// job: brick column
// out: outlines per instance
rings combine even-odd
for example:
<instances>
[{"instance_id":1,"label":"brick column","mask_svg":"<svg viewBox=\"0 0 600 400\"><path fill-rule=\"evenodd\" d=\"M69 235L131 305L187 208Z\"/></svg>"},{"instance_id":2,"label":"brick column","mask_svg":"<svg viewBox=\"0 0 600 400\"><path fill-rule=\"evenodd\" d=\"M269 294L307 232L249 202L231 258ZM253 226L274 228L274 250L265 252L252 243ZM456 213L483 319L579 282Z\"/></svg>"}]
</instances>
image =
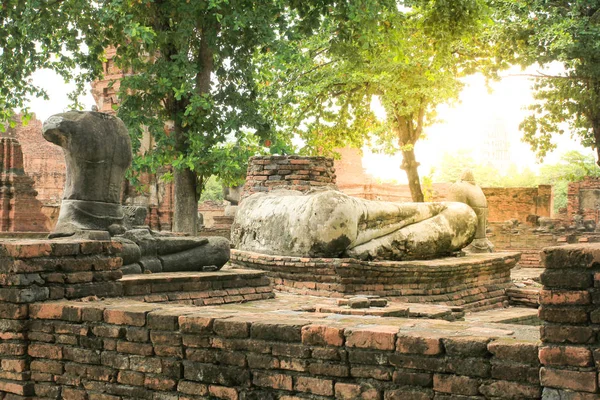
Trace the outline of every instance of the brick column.
<instances>
[{"instance_id":1,"label":"brick column","mask_svg":"<svg viewBox=\"0 0 600 400\"><path fill-rule=\"evenodd\" d=\"M34 384L31 380L29 338L28 332L30 328L29 308L32 303L58 299L75 299L93 295L102 296L115 296L122 295L122 284L116 281L122 277L120 269L123 260L114 254L120 251L120 243L107 241L48 240L0 241L0 399L18 399L34 395Z\"/></svg>"},{"instance_id":2,"label":"brick column","mask_svg":"<svg viewBox=\"0 0 600 400\"><path fill-rule=\"evenodd\" d=\"M600 245L570 245L543 249L542 259L546 269L541 278L544 286L540 294L540 304L539 315L543 322L541 329L541 339L543 343L539 351L539 356L542 367L540 371L540 378L543 388L543 398L554 399L600 399L600 391L598 385L598 371L600 367Z\"/></svg>"}]
</instances>

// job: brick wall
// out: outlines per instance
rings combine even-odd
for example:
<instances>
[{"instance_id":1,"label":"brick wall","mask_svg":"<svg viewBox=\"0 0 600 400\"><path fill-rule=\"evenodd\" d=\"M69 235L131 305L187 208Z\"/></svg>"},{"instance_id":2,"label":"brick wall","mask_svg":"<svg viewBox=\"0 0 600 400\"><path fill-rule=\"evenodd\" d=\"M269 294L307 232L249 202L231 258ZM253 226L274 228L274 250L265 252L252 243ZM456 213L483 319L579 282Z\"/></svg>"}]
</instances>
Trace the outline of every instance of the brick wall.
<instances>
[{"instance_id":1,"label":"brick wall","mask_svg":"<svg viewBox=\"0 0 600 400\"><path fill-rule=\"evenodd\" d=\"M539 358L542 365L540 372L541 383L544 387L544 398L569 399L600 399L600 391L598 387L598 374L600 367L600 245L572 245L548 248L543 251L543 259L546 269L541 276L541 281L544 286L540 294L540 304L539 315L543 322L541 333L542 346L539 351Z\"/></svg>"},{"instance_id":2,"label":"brick wall","mask_svg":"<svg viewBox=\"0 0 600 400\"><path fill-rule=\"evenodd\" d=\"M17 138L22 147L23 157L23 166L25 173L33 179L34 183L33 185L38 194L37 199L45 205L48 204L54 205L59 204L62 197L66 173L66 167L63 150L58 146L51 143L45 140L42 135L42 121L37 120L34 116L26 126L19 125L13 130L8 133Z\"/></svg>"},{"instance_id":3,"label":"brick wall","mask_svg":"<svg viewBox=\"0 0 600 400\"><path fill-rule=\"evenodd\" d=\"M146 303L122 299L46 300L53 296L60 298L69 293L78 298L89 291L70 291L68 285L85 285L88 289L103 282L95 272L112 270L120 263L110 242L25 241L0 243L0 354L2 369L0 373L0 397L7 399L35 398L40 399L123 400L129 399L196 400L205 398L228 399L437 399L514 399L543 398L598 399L598 288L600 284L600 246L568 246L544 250L544 259L548 270L543 274L541 346L535 340L495 339L493 331L478 330L476 336L455 336L443 333L452 325L448 323L435 332L409 329L411 324L369 325L321 319L302 319L289 315L284 318L262 318L220 309ZM77 262L95 256L109 263Z\"/></svg>"},{"instance_id":4,"label":"brick wall","mask_svg":"<svg viewBox=\"0 0 600 400\"><path fill-rule=\"evenodd\" d=\"M536 215L544 217L550 217L553 208L552 199L552 187L549 185L541 185L536 188L482 188L487 200L489 213L488 218L489 221L506 221L514 218L521 222L526 222L528 215Z\"/></svg>"}]
</instances>

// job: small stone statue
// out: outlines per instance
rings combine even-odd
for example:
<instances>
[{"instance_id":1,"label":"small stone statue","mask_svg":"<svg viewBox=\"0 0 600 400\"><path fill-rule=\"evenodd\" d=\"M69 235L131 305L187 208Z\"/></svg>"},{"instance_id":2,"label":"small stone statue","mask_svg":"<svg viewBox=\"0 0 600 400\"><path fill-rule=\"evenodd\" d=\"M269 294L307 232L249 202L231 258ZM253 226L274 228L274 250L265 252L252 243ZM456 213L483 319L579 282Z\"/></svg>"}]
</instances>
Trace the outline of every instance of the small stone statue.
<instances>
[{"instance_id":1,"label":"small stone statue","mask_svg":"<svg viewBox=\"0 0 600 400\"><path fill-rule=\"evenodd\" d=\"M67 165L65 189L56 228L50 237L76 236L82 238L107 240L112 239L123 243L123 273L218 270L228 261L230 252L229 242L223 238L201 238L155 232L142 225L146 214L140 208L128 207L126 216L120 203L121 189L126 170L132 162L132 148L127 128L119 118L99 112L70 111L52 116L43 124L43 135L45 139L63 148Z\"/></svg>"},{"instance_id":2,"label":"small stone statue","mask_svg":"<svg viewBox=\"0 0 600 400\"><path fill-rule=\"evenodd\" d=\"M488 210L486 198L482 190L476 183L472 172L467 169L463 173L459 181L453 184L450 188L450 200L464 203L468 205L474 210L477 217L477 228L474 239L471 244L463 249L465 252L478 253L484 253L493 252L494 246L487 238L486 234Z\"/></svg>"}]
</instances>

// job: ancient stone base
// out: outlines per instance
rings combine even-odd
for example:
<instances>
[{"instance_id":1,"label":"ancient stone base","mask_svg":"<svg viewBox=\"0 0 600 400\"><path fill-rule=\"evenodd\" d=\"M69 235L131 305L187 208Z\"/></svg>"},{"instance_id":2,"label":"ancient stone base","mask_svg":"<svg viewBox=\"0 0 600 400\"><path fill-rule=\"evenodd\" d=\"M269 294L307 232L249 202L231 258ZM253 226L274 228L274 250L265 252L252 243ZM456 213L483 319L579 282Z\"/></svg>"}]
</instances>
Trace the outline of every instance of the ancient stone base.
<instances>
[{"instance_id":1,"label":"ancient stone base","mask_svg":"<svg viewBox=\"0 0 600 400\"><path fill-rule=\"evenodd\" d=\"M269 280L264 271L257 271L226 268L215 272L182 272L132 275L125 276L121 281L125 296L133 300L138 300L153 303L170 303L202 306L245 302L273 298L274 294Z\"/></svg>"},{"instance_id":2,"label":"ancient stone base","mask_svg":"<svg viewBox=\"0 0 600 400\"><path fill-rule=\"evenodd\" d=\"M275 289L294 293L332 297L340 297L359 294L384 296L401 302L437 303L462 306L467 309L480 310L502 306L507 299L504 291L511 286L510 271L516 264L519 258L519 253L470 254L464 257L450 257L432 260L396 262L391 261L379 262L369 262L350 259L306 258L275 256L249 252L233 249L231 254L230 264L237 267L265 270L273 281Z\"/></svg>"}]
</instances>

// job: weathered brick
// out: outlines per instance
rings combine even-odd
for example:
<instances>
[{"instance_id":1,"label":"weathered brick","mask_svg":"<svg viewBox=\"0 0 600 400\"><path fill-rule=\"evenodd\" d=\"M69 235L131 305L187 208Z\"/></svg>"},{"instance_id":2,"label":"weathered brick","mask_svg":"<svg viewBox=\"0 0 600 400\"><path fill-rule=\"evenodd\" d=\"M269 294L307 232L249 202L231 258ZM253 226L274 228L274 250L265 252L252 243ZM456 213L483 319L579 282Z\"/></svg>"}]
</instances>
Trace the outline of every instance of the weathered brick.
<instances>
[{"instance_id":1,"label":"weathered brick","mask_svg":"<svg viewBox=\"0 0 600 400\"><path fill-rule=\"evenodd\" d=\"M344 329L325 325L307 325L302 328L302 343L307 345L316 346L344 346Z\"/></svg>"},{"instance_id":2,"label":"weathered brick","mask_svg":"<svg viewBox=\"0 0 600 400\"><path fill-rule=\"evenodd\" d=\"M595 372L574 371L568 370L564 370L542 367L540 370L540 379L541 385L554 388L570 389L570 390L594 393L598 390L597 373Z\"/></svg>"},{"instance_id":3,"label":"weathered brick","mask_svg":"<svg viewBox=\"0 0 600 400\"><path fill-rule=\"evenodd\" d=\"M332 396L334 393L333 381L328 379L324 379L311 377L300 376L295 378L294 383L294 390L296 391L314 394L324 396Z\"/></svg>"},{"instance_id":4,"label":"weathered brick","mask_svg":"<svg viewBox=\"0 0 600 400\"><path fill-rule=\"evenodd\" d=\"M249 337L250 328L250 324L245 321L241 321L225 319L218 319L214 321L213 330L217 335L229 338L245 338Z\"/></svg>"},{"instance_id":5,"label":"weathered brick","mask_svg":"<svg viewBox=\"0 0 600 400\"><path fill-rule=\"evenodd\" d=\"M433 389L437 392L447 393L457 395L464 395L471 396L479 394L479 387L480 383L479 379L475 379L465 376L438 374L434 374L433 379Z\"/></svg>"},{"instance_id":6,"label":"weathered brick","mask_svg":"<svg viewBox=\"0 0 600 400\"><path fill-rule=\"evenodd\" d=\"M516 399L529 399L540 398L541 392L541 388L538 386L524 384L515 382L503 381L495 381L482 384L478 390L487 397L485 398L506 398L508 397Z\"/></svg>"},{"instance_id":7,"label":"weathered brick","mask_svg":"<svg viewBox=\"0 0 600 400\"><path fill-rule=\"evenodd\" d=\"M374 326L366 328L349 328L345 330L346 344L347 347L351 347L368 348L382 350L394 350L396 346L396 335L398 331L398 327L389 326L385 326Z\"/></svg>"},{"instance_id":8,"label":"weathered brick","mask_svg":"<svg viewBox=\"0 0 600 400\"><path fill-rule=\"evenodd\" d=\"M400 335L396 343L396 350L398 353L411 354L434 355L442 354L443 350L440 338L436 337L417 336L407 335Z\"/></svg>"},{"instance_id":9,"label":"weathered brick","mask_svg":"<svg viewBox=\"0 0 600 400\"><path fill-rule=\"evenodd\" d=\"M212 334L212 326L214 318L205 316L193 315L181 315L178 320L179 326L181 331L187 333L193 333Z\"/></svg>"},{"instance_id":10,"label":"weathered brick","mask_svg":"<svg viewBox=\"0 0 600 400\"><path fill-rule=\"evenodd\" d=\"M547 365L584 367L592 365L593 359L591 350L585 347L567 346L546 346L539 349L539 358L542 364Z\"/></svg>"},{"instance_id":11,"label":"weathered brick","mask_svg":"<svg viewBox=\"0 0 600 400\"><path fill-rule=\"evenodd\" d=\"M255 386L262 387L270 388L280 390L285 390L292 391L293 387L292 377L288 375L276 373L262 372L258 372L253 373L253 378L252 382Z\"/></svg>"}]
</instances>

